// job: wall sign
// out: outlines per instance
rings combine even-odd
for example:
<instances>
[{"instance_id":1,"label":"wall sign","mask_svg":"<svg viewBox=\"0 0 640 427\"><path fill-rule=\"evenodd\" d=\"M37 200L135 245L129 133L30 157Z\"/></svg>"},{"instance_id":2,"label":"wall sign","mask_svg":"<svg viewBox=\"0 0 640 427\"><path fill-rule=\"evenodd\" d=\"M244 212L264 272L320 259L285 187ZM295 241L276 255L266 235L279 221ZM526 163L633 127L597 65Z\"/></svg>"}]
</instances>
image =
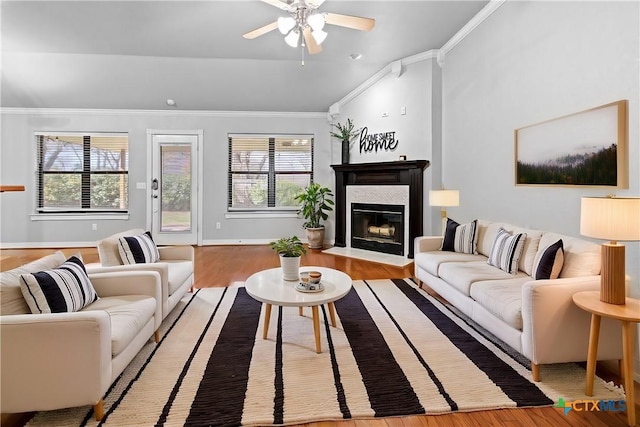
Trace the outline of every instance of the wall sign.
<instances>
[{"instance_id":1,"label":"wall sign","mask_svg":"<svg viewBox=\"0 0 640 427\"><path fill-rule=\"evenodd\" d=\"M395 137L395 131L379 133L368 135L368 127L363 127L360 136L360 153L367 152L378 152L378 150L393 151L396 149L399 142Z\"/></svg>"}]
</instances>

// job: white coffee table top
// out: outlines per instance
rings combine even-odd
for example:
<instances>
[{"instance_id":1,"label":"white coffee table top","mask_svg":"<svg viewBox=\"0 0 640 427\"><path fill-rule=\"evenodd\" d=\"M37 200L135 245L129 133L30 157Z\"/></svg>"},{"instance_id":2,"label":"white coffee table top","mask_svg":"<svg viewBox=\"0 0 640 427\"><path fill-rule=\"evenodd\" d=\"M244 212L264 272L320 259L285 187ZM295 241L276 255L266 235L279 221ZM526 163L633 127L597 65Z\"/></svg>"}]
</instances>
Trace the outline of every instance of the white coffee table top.
<instances>
[{"instance_id":1,"label":"white coffee table top","mask_svg":"<svg viewBox=\"0 0 640 427\"><path fill-rule=\"evenodd\" d=\"M315 306L335 301L345 296L352 287L352 279L346 274L340 271L325 267L305 266L300 268L300 272L309 271L320 271L322 275L321 281L325 290L315 293L297 291L295 287L299 281L283 281L281 268L275 268L261 271L250 276L245 283L245 287L248 294L255 299L263 303L281 306Z\"/></svg>"}]
</instances>

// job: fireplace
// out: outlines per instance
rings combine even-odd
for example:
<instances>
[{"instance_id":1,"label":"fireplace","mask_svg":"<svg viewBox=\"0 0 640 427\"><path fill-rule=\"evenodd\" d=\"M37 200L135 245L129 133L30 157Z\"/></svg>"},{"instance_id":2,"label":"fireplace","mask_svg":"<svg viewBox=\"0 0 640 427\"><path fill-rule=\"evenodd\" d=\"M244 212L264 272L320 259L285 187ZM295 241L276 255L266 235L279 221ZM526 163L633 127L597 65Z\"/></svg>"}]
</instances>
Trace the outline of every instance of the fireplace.
<instances>
[{"instance_id":1,"label":"fireplace","mask_svg":"<svg viewBox=\"0 0 640 427\"><path fill-rule=\"evenodd\" d=\"M335 246L344 248L354 247L352 236L354 231L361 232L357 230L361 225L354 223L352 210L353 204L403 206L402 232L394 228L394 238L401 242L401 254L409 258L413 258L413 240L423 234L423 170L430 165L428 160L411 160L387 162L332 165L336 177L335 200ZM369 245L371 240L385 240L378 243L397 245L380 235L389 232L388 227L379 230L373 229L379 236L358 239L357 245L366 240ZM380 228L386 224L371 224ZM378 251L369 247L361 249Z\"/></svg>"},{"instance_id":2,"label":"fireplace","mask_svg":"<svg viewBox=\"0 0 640 427\"><path fill-rule=\"evenodd\" d=\"M403 256L405 254L404 247L404 205L373 204L353 203L351 206L351 247L385 253Z\"/></svg>"}]
</instances>

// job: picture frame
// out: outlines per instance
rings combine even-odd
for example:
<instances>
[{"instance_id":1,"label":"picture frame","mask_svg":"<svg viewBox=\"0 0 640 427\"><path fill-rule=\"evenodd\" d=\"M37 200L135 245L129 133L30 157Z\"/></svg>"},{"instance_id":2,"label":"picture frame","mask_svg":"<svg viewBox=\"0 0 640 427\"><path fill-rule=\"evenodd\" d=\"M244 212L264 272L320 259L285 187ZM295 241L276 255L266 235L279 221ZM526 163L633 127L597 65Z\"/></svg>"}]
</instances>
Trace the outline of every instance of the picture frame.
<instances>
[{"instance_id":1,"label":"picture frame","mask_svg":"<svg viewBox=\"0 0 640 427\"><path fill-rule=\"evenodd\" d=\"M627 100L620 100L608 104L523 127L514 131L515 157L515 186L525 186L614 187L621 189L628 189L628 135Z\"/></svg>"}]
</instances>

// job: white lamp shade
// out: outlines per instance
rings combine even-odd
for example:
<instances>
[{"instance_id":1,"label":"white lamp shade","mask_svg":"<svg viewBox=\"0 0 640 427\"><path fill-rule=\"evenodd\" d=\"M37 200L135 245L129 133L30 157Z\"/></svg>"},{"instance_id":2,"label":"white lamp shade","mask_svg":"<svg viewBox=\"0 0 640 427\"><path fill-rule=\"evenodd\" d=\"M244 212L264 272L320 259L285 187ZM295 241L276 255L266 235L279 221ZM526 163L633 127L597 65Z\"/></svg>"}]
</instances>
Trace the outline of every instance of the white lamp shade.
<instances>
[{"instance_id":1,"label":"white lamp shade","mask_svg":"<svg viewBox=\"0 0 640 427\"><path fill-rule=\"evenodd\" d=\"M581 210L580 233L584 236L614 241L636 241L640 240L640 198L596 197L583 197L581 200Z\"/></svg>"},{"instance_id":2,"label":"white lamp shade","mask_svg":"<svg viewBox=\"0 0 640 427\"><path fill-rule=\"evenodd\" d=\"M293 31L292 31L284 38L286 43L290 46L294 48L298 46L299 38L299 34L300 33L295 30Z\"/></svg>"},{"instance_id":3,"label":"white lamp shade","mask_svg":"<svg viewBox=\"0 0 640 427\"><path fill-rule=\"evenodd\" d=\"M295 18L291 17L279 17L277 21L279 31L284 35L285 34L289 33L290 30L293 29L296 24Z\"/></svg>"},{"instance_id":4,"label":"white lamp shade","mask_svg":"<svg viewBox=\"0 0 640 427\"><path fill-rule=\"evenodd\" d=\"M313 30L312 33L312 35L318 45L320 45L326 38L328 34L329 33L322 31L324 30Z\"/></svg>"},{"instance_id":5,"label":"white lamp shade","mask_svg":"<svg viewBox=\"0 0 640 427\"><path fill-rule=\"evenodd\" d=\"M311 14L307 19L307 22L312 29L315 30L322 30L325 24L325 20L324 16L320 13L313 13L315 14Z\"/></svg>"},{"instance_id":6,"label":"white lamp shade","mask_svg":"<svg viewBox=\"0 0 640 427\"><path fill-rule=\"evenodd\" d=\"M434 206L440 206L444 207L451 206L459 206L459 190L429 190L429 205Z\"/></svg>"}]
</instances>

